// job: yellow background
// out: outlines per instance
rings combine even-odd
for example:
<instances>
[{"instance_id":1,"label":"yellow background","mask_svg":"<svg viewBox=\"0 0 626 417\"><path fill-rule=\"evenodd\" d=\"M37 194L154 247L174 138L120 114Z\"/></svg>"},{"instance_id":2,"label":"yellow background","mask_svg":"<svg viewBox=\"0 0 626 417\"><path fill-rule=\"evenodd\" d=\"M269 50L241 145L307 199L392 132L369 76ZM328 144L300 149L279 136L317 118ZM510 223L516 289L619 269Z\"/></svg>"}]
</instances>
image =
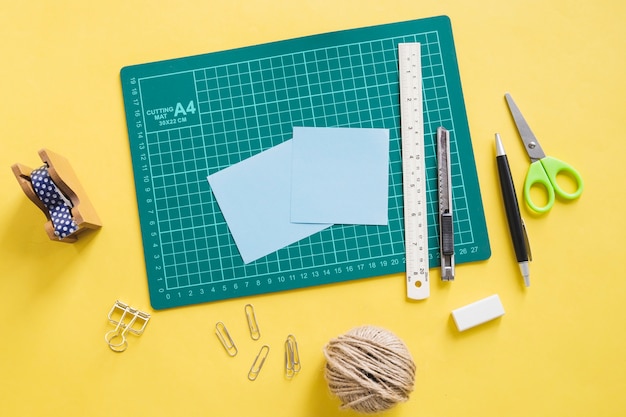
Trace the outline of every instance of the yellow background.
<instances>
[{"instance_id":1,"label":"yellow background","mask_svg":"<svg viewBox=\"0 0 626 417\"><path fill-rule=\"evenodd\" d=\"M622 416L626 414L626 278L624 273L626 128L626 3L615 0L343 1L339 0L281 1L33 1L0 4L0 254L0 408L3 416L349 416L355 413L338 410L339 401L330 395L324 380L322 347L330 339L358 325L372 324L388 328L403 338L419 367L411 400L387 413L391 416ZM123 66L332 31L440 15L451 17L493 254L488 261L458 266L456 282L441 284L438 269L432 269L432 297L422 302L406 301L404 278L400 275L154 312L149 303L119 75ZM502 96L505 91L511 92L548 153L576 165L585 180L585 192L576 203L557 203L550 214L538 218L523 208L534 254L531 288L523 287L508 234L494 160L494 131L502 134L519 192L528 163ZM43 231L43 216L21 191L9 167L17 161L33 167L40 162L36 152L45 146L68 158L101 217L105 227L72 245L50 242ZM103 336L111 328L105 316L117 298L154 314L143 336L130 338L128 351L117 355L108 349ZM450 318L451 310L497 292L507 312L503 318L463 333L457 332ZM246 373L261 343L249 340L243 306L250 301L256 308L263 339L272 351L257 381L247 381ZM282 376L283 340L291 331L298 339L304 369L293 381ZM239 356L228 358L214 335L214 324L225 320L239 346Z\"/></svg>"}]
</instances>

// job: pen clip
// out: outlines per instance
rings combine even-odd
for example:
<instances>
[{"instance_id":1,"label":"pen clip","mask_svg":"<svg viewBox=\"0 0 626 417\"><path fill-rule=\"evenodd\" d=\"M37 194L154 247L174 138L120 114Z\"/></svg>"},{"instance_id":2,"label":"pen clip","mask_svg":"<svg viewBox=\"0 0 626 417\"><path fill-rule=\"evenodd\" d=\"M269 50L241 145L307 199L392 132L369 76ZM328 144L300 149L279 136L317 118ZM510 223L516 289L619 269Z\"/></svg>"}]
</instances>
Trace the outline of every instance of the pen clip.
<instances>
[{"instance_id":1,"label":"pen clip","mask_svg":"<svg viewBox=\"0 0 626 417\"><path fill-rule=\"evenodd\" d=\"M532 254L529 240L525 223L523 218L519 218L521 219L522 228L524 236L524 240L525 244L528 254L529 261L532 261Z\"/></svg>"}]
</instances>

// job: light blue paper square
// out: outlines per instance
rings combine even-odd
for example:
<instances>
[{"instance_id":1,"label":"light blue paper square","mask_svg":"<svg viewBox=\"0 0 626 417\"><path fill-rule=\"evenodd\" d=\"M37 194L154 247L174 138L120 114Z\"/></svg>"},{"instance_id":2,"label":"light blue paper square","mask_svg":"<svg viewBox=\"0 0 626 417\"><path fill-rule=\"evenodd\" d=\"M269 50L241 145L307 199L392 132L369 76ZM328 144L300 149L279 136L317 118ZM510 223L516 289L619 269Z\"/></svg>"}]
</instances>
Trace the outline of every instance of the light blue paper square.
<instances>
[{"instance_id":1,"label":"light blue paper square","mask_svg":"<svg viewBox=\"0 0 626 417\"><path fill-rule=\"evenodd\" d=\"M290 222L291 194L291 181L292 139L209 176L208 181L244 262L249 263L329 227L332 224L299 224Z\"/></svg>"},{"instance_id":2,"label":"light blue paper square","mask_svg":"<svg viewBox=\"0 0 626 417\"><path fill-rule=\"evenodd\" d=\"M294 127L293 138L291 212L291 221L297 223L317 223L387 225L388 221L389 133L388 129L364 128L330 128Z\"/></svg>"}]
</instances>

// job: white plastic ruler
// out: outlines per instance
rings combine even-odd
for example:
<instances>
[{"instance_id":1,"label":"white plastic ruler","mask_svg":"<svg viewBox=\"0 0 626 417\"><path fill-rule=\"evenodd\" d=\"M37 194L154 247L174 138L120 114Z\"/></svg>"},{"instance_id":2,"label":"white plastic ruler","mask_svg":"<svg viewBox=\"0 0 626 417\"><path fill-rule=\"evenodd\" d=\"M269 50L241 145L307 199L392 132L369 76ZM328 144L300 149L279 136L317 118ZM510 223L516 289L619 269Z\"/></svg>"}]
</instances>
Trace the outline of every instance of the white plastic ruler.
<instances>
[{"instance_id":1,"label":"white plastic ruler","mask_svg":"<svg viewBox=\"0 0 626 417\"><path fill-rule=\"evenodd\" d=\"M421 48L420 43L400 43L399 48L399 75L400 97L401 136L403 183L405 235L407 295L408 299L426 299L430 294L427 213L426 196L426 183L422 92Z\"/></svg>"}]
</instances>

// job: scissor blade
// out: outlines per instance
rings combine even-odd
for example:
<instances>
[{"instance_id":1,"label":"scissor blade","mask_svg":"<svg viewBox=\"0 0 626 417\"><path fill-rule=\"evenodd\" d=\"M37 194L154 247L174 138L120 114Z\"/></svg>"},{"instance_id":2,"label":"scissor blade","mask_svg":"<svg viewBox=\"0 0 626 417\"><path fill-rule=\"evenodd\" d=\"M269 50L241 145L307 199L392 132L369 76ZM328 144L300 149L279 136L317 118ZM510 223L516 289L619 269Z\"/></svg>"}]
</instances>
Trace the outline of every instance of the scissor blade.
<instances>
[{"instance_id":1,"label":"scissor blade","mask_svg":"<svg viewBox=\"0 0 626 417\"><path fill-rule=\"evenodd\" d=\"M508 106L526 150L532 162L536 161L545 157L545 155L538 141L520 111L516 104L509 93L506 93L505 96Z\"/></svg>"}]
</instances>

